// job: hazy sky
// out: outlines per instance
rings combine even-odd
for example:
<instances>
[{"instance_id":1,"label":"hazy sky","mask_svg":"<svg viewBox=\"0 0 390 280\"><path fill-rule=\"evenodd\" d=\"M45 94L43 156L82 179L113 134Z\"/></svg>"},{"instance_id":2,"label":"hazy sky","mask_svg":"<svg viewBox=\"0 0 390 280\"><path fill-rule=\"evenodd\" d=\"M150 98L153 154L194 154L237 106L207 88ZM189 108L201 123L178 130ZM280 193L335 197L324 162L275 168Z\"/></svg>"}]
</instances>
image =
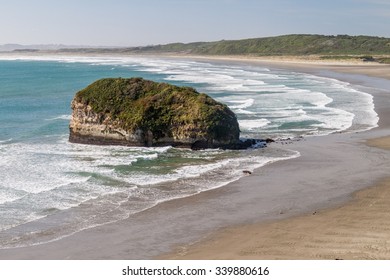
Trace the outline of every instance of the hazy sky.
<instances>
[{"instance_id":1,"label":"hazy sky","mask_svg":"<svg viewBox=\"0 0 390 280\"><path fill-rule=\"evenodd\" d=\"M390 0L226 0L60 0L0 0L0 43L39 44L95 45L116 46L134 46L175 42L208 41L226 39L237 39L301 33L367 35L390 37Z\"/></svg>"}]
</instances>

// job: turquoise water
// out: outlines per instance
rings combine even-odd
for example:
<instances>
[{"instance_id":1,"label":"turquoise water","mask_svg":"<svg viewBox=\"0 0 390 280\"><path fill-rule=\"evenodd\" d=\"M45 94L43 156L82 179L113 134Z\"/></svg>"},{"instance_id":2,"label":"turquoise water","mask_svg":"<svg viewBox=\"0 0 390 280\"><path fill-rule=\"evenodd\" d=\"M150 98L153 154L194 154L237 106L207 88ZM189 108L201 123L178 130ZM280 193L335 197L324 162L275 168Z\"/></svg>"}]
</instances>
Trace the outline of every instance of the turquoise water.
<instances>
[{"instance_id":1,"label":"turquoise water","mask_svg":"<svg viewBox=\"0 0 390 280\"><path fill-rule=\"evenodd\" d=\"M243 137L267 138L280 138L321 135L342 131L357 131L369 129L376 126L378 119L373 107L372 96L356 89L344 82L305 74L252 66L200 62L180 59L99 57L48 57L32 59L4 59L0 61L0 247L13 247L30 245L55 240L87 228L123 219L165 201L198 193L210 189L220 187L243 176L242 170L251 170L272 162L299 156L298 152L273 148L236 151L208 150L204 151L193 151L168 147L156 148L102 147L68 143L68 128L70 117L70 103L75 93L97 79L105 77L128 77L139 76L157 81L166 81L180 85L192 86L227 104L237 115Z\"/></svg>"}]
</instances>

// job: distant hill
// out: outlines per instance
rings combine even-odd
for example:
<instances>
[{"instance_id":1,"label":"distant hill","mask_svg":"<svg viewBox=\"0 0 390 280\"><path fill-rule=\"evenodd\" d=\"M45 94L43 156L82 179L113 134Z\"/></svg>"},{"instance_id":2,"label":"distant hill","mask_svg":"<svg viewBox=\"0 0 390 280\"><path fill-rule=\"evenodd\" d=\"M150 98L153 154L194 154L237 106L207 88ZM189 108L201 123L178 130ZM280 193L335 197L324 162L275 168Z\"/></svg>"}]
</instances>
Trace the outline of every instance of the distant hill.
<instances>
[{"instance_id":1,"label":"distant hill","mask_svg":"<svg viewBox=\"0 0 390 280\"><path fill-rule=\"evenodd\" d=\"M260 56L283 55L357 55L390 54L390 38L386 38L367 36L357 36L339 35L335 36L315 35L285 35L283 36L237 40L225 40L214 42L200 42L184 44L180 43L132 48L126 50L133 52L182 52L191 54L214 55L253 55Z\"/></svg>"},{"instance_id":2,"label":"distant hill","mask_svg":"<svg viewBox=\"0 0 390 280\"><path fill-rule=\"evenodd\" d=\"M24 51L26 52L31 51L56 51L62 49L77 49L84 48L82 49L93 48L89 46L72 46L60 44L39 44L31 45L11 44L3 44L5 45L0 45L0 52L17 52ZM93 47L97 49L101 47Z\"/></svg>"},{"instance_id":3,"label":"distant hill","mask_svg":"<svg viewBox=\"0 0 390 280\"><path fill-rule=\"evenodd\" d=\"M22 50L32 50L36 51L41 50L56 50L67 47L64 45L30 45L12 44L7 44L3 45L0 45L0 51L2 52L6 52Z\"/></svg>"},{"instance_id":4,"label":"distant hill","mask_svg":"<svg viewBox=\"0 0 390 280\"><path fill-rule=\"evenodd\" d=\"M236 40L226 40L210 42L176 43L136 47L121 47L117 48L103 47L86 47L51 45L38 45L32 46L6 45L0 46L0 51L5 49L9 50L14 48L14 51L22 52L37 51L47 51L73 53L90 53L131 54L168 53L198 55L235 55L268 56L291 55L299 56L306 55L318 55L324 58L345 57L352 56L370 60L372 56L381 57L389 62L390 50L390 38L377 37L371 36L359 36L339 35L335 36L295 34L272 37L259 38Z\"/></svg>"}]
</instances>

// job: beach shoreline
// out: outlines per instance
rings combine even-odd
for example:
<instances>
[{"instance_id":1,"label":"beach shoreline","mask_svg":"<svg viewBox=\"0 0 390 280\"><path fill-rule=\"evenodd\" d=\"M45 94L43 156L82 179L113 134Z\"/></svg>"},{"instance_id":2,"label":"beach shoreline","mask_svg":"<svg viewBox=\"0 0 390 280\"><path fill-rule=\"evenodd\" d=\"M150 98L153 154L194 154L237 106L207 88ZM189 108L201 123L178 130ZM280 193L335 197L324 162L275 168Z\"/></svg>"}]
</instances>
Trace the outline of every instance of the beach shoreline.
<instances>
[{"instance_id":1,"label":"beach shoreline","mask_svg":"<svg viewBox=\"0 0 390 280\"><path fill-rule=\"evenodd\" d=\"M176 259L180 260L203 259L209 260L222 259L247 260L259 259L270 260L310 260L314 259L323 260L390 260L390 214L387 210L390 200L390 178L385 178L368 187L353 193L351 200L334 207L322 209L280 221L236 226L225 228L192 245L177 247L173 252L159 256L159 259ZM369 146L388 150L390 149L390 137L373 138L367 141Z\"/></svg>"},{"instance_id":2,"label":"beach shoreline","mask_svg":"<svg viewBox=\"0 0 390 280\"><path fill-rule=\"evenodd\" d=\"M301 152L301 157L271 164L257 170L252 174L221 188L205 192L189 197L162 203L146 211L137 214L125 220L85 230L53 242L29 247L0 250L0 259L137 259L166 258L237 258L229 254L227 249L217 256L204 251L195 256L190 254L191 244L196 243L195 248L201 248L203 243L199 240L213 240L215 232L232 227L242 227L270 223L280 220L290 221L295 217L332 207L340 207L350 200L352 194L359 190L370 187L386 176L390 155L379 150L365 145L366 140L390 135L390 119L388 95L385 91L390 65L331 65L277 61L267 61L225 58L217 57L222 63L255 64L333 78L348 82L354 85L370 88L380 119L378 128L359 133L343 133L305 139L282 147ZM209 57L197 58L187 58L192 59L216 61ZM257 254L246 254L250 258L259 258ZM284 255L289 259L295 256ZM279 143L272 145L283 145Z\"/></svg>"},{"instance_id":3,"label":"beach shoreline","mask_svg":"<svg viewBox=\"0 0 390 280\"><path fill-rule=\"evenodd\" d=\"M227 227L216 232L194 244L177 247L173 252L159 256L159 259L298 259L390 259L390 225L388 221L390 217L387 211L387 206L390 202L390 177L382 177L368 187L353 193L347 201L342 202L338 205L317 210L278 221L264 222ZM279 61L272 58L267 60L256 60L251 63L257 63L318 74L317 71L329 71L351 75L360 75L356 79L366 76L390 80L390 72L385 70L389 66L372 64L330 63L317 63L312 61L300 62L296 60ZM389 127L389 111L385 108L378 108L380 119L379 127L368 133L367 139L363 145L384 150L390 150L390 136L383 136L372 138L377 131L387 131ZM375 104L379 103L380 98L374 94ZM349 82L354 83L354 81L347 78Z\"/></svg>"}]
</instances>

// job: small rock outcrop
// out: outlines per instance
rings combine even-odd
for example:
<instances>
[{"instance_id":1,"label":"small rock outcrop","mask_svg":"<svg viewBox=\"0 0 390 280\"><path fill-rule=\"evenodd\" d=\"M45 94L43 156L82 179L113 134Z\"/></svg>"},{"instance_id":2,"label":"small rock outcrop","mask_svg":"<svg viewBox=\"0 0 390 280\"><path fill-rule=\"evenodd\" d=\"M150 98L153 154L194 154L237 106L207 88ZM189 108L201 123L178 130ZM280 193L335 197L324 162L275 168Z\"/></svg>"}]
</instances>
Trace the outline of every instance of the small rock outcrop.
<instances>
[{"instance_id":1,"label":"small rock outcrop","mask_svg":"<svg viewBox=\"0 0 390 280\"><path fill-rule=\"evenodd\" d=\"M164 83L159 83L139 78L109 78L96 81L76 94L72 102L72 117L70 123L70 141L77 143L105 145L150 146L163 146L170 145L176 147L183 147L195 149L212 148L231 148L238 149L248 147L249 143L239 141L239 126L235 114L225 105L220 103L203 93L198 93L195 89L188 87L180 87Z\"/></svg>"}]
</instances>

